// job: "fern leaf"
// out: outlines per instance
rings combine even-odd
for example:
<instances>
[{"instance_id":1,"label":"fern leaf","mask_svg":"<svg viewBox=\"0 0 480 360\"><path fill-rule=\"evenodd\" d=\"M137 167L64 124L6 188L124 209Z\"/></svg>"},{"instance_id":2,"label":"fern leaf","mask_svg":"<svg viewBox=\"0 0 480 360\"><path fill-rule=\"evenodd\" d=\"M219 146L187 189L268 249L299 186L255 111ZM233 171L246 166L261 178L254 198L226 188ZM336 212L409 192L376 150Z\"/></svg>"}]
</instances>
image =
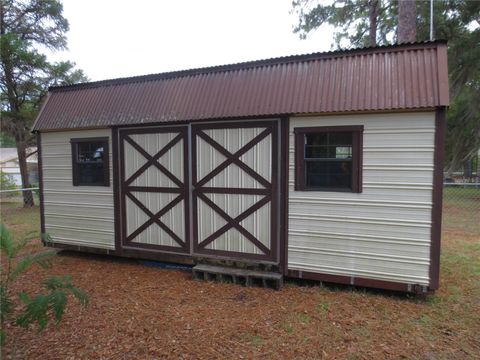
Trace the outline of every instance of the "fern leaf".
<instances>
[{"instance_id":1,"label":"fern leaf","mask_svg":"<svg viewBox=\"0 0 480 360\"><path fill-rule=\"evenodd\" d=\"M44 252L38 253L33 256L33 262L38 265L44 268L48 268L51 267L52 263L52 258L56 256L57 255L56 251L46 251Z\"/></svg>"},{"instance_id":2,"label":"fern leaf","mask_svg":"<svg viewBox=\"0 0 480 360\"><path fill-rule=\"evenodd\" d=\"M3 223L1 224L0 225L0 249L4 252L7 257L13 257L14 255L14 241L13 241L11 233Z\"/></svg>"},{"instance_id":3,"label":"fern leaf","mask_svg":"<svg viewBox=\"0 0 480 360\"><path fill-rule=\"evenodd\" d=\"M49 251L47 252L39 253L34 255L28 254L19 261L14 268L11 273L11 279L14 280L21 274L34 264L36 264L44 268L48 268L51 267L51 258L57 254L53 251Z\"/></svg>"},{"instance_id":4,"label":"fern leaf","mask_svg":"<svg viewBox=\"0 0 480 360\"><path fill-rule=\"evenodd\" d=\"M52 310L55 316L56 323L58 324L61 320L63 316L65 309L67 301L67 296L65 292L61 290L55 290L49 294L49 299L50 307Z\"/></svg>"},{"instance_id":5,"label":"fern leaf","mask_svg":"<svg viewBox=\"0 0 480 360\"><path fill-rule=\"evenodd\" d=\"M31 266L33 265L32 257L31 254L28 254L24 257L16 264L11 273L11 277L12 281L16 279L17 277Z\"/></svg>"},{"instance_id":6,"label":"fern leaf","mask_svg":"<svg viewBox=\"0 0 480 360\"><path fill-rule=\"evenodd\" d=\"M81 305L85 307L88 306L89 302L89 297L87 293L73 286L70 289L70 291L74 296L80 303Z\"/></svg>"},{"instance_id":7,"label":"fern leaf","mask_svg":"<svg viewBox=\"0 0 480 360\"><path fill-rule=\"evenodd\" d=\"M49 297L44 295L38 295L30 300L25 311L22 315L17 317L16 322L19 325L26 328L31 324L36 322L39 326L40 331L44 329L47 323L48 319L49 301Z\"/></svg>"},{"instance_id":8,"label":"fern leaf","mask_svg":"<svg viewBox=\"0 0 480 360\"><path fill-rule=\"evenodd\" d=\"M5 286L1 285L0 288L0 316L2 320L6 318L11 313L13 304L11 300L8 296Z\"/></svg>"},{"instance_id":9,"label":"fern leaf","mask_svg":"<svg viewBox=\"0 0 480 360\"><path fill-rule=\"evenodd\" d=\"M20 292L19 294L18 292L18 295L20 299L24 304L28 304L31 300L31 299L28 294L24 292Z\"/></svg>"},{"instance_id":10,"label":"fern leaf","mask_svg":"<svg viewBox=\"0 0 480 360\"><path fill-rule=\"evenodd\" d=\"M57 276L51 276L43 281L43 283L45 286L49 291L53 291L59 288L63 288L63 282L61 278Z\"/></svg>"}]
</instances>

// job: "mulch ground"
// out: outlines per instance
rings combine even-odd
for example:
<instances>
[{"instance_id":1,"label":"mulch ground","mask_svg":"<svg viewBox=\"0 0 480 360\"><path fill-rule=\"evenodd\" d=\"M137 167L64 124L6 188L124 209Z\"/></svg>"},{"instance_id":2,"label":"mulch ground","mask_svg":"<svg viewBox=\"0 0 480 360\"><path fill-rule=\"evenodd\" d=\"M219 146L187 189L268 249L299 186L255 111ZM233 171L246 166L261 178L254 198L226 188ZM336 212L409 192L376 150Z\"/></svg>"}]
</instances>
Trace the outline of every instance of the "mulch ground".
<instances>
[{"instance_id":1,"label":"mulch ground","mask_svg":"<svg viewBox=\"0 0 480 360\"><path fill-rule=\"evenodd\" d=\"M282 291L259 288L246 288L231 284L193 281L189 272L144 266L137 262L115 258L62 252L55 259L53 268L45 270L32 269L19 280L16 291L23 290L32 294L40 290L39 282L49 275L72 275L75 284L90 295L90 306L82 308L75 299L70 299L63 321L58 325L50 323L43 332L23 329L11 323L7 327L8 335L2 358L29 359L233 359L262 358L275 359L322 358L375 359L394 358L457 359L480 358L480 304L478 279L458 281L461 277L454 265L448 265L442 276L442 289L434 296L421 298L385 292L288 282ZM462 244L471 244L478 256L479 236L465 236L461 238ZM449 246L457 246L458 234L446 234L451 241Z\"/></svg>"}]
</instances>

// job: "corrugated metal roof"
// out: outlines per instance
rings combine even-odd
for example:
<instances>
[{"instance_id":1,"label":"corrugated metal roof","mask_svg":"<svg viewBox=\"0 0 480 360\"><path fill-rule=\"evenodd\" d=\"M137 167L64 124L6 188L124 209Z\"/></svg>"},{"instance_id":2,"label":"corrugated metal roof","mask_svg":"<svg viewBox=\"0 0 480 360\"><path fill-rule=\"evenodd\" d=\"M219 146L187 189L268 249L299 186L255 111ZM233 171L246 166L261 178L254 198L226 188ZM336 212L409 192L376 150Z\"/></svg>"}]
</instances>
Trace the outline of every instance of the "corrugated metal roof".
<instances>
[{"instance_id":1,"label":"corrugated metal roof","mask_svg":"<svg viewBox=\"0 0 480 360\"><path fill-rule=\"evenodd\" d=\"M51 88L46 102L32 130L45 130L100 127L163 122L287 115L294 114L369 111L382 111L429 108L448 105L448 76L446 43L442 41L388 46L294 56L200 69L95 82L55 88Z\"/></svg>"}]
</instances>

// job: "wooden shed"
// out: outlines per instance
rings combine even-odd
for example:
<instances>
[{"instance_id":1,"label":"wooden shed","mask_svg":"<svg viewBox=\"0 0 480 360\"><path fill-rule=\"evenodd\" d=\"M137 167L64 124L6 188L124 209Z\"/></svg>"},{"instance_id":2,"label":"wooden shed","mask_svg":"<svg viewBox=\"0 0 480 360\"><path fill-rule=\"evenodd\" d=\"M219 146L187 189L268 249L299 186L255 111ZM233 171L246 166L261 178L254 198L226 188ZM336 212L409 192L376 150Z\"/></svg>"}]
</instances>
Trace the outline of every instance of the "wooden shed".
<instances>
[{"instance_id":1,"label":"wooden shed","mask_svg":"<svg viewBox=\"0 0 480 360\"><path fill-rule=\"evenodd\" d=\"M438 288L442 194L442 171L446 108L448 101L447 44L437 41L294 56L183 71L110 80L52 88L33 128L38 137L40 169L42 230L52 237L46 245L77 250L184 263L211 263L254 268L293 277L412 292L431 292Z\"/></svg>"}]
</instances>

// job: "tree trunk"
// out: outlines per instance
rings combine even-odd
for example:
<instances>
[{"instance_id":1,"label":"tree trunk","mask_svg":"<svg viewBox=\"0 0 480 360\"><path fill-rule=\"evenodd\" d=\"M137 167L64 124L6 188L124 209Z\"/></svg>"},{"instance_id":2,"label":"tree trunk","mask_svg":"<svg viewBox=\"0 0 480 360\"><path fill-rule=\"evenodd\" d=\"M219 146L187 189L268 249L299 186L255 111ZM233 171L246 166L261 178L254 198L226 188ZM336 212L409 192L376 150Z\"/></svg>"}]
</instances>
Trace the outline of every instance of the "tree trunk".
<instances>
[{"instance_id":1,"label":"tree trunk","mask_svg":"<svg viewBox=\"0 0 480 360\"><path fill-rule=\"evenodd\" d=\"M397 37L397 41L399 44L403 43L416 42L416 1L412 0L401 0L398 4L398 18Z\"/></svg>"},{"instance_id":2,"label":"tree trunk","mask_svg":"<svg viewBox=\"0 0 480 360\"><path fill-rule=\"evenodd\" d=\"M30 187L28 171L27 162L26 149L25 142L18 138L16 140L17 153L20 171L22 184L22 188L26 188ZM22 191L23 199L23 207L30 207L34 206L34 202L33 195L32 191Z\"/></svg>"},{"instance_id":3,"label":"tree trunk","mask_svg":"<svg viewBox=\"0 0 480 360\"><path fill-rule=\"evenodd\" d=\"M377 34L377 24L379 12L379 1L377 0L371 0L368 2L369 16L369 46L373 47L377 45L377 40L376 42Z\"/></svg>"},{"instance_id":4,"label":"tree trunk","mask_svg":"<svg viewBox=\"0 0 480 360\"><path fill-rule=\"evenodd\" d=\"M463 165L463 177L468 179L468 182L470 182L472 175L472 160L470 159L466 159L468 160L464 160Z\"/></svg>"}]
</instances>

